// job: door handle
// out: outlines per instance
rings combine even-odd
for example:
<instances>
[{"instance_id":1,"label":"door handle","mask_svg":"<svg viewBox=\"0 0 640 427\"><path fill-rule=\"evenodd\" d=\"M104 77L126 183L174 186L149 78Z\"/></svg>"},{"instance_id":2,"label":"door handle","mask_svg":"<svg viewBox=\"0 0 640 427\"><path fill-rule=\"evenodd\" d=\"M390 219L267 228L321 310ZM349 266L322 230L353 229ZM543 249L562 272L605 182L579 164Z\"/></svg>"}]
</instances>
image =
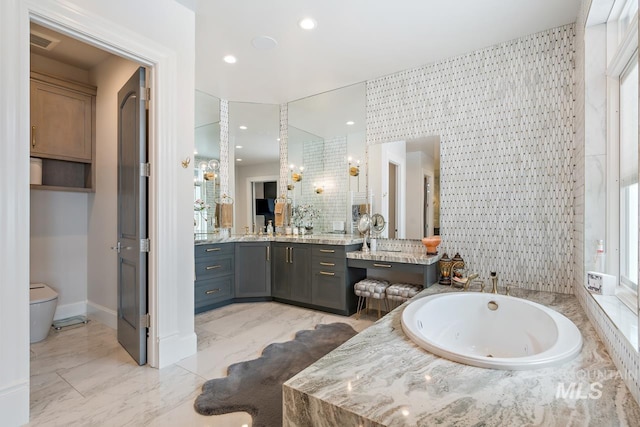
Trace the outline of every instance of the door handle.
<instances>
[{"instance_id":1,"label":"door handle","mask_svg":"<svg viewBox=\"0 0 640 427\"><path fill-rule=\"evenodd\" d=\"M288 248L290 249L290 263L293 264L293 247Z\"/></svg>"},{"instance_id":2,"label":"door handle","mask_svg":"<svg viewBox=\"0 0 640 427\"><path fill-rule=\"evenodd\" d=\"M290 247L286 247L286 263L290 263L290 249L291 249Z\"/></svg>"},{"instance_id":3,"label":"door handle","mask_svg":"<svg viewBox=\"0 0 640 427\"><path fill-rule=\"evenodd\" d=\"M374 267L391 268L392 266L393 265L385 264L380 264L374 263L373 265Z\"/></svg>"},{"instance_id":4,"label":"door handle","mask_svg":"<svg viewBox=\"0 0 640 427\"><path fill-rule=\"evenodd\" d=\"M114 246L110 247L111 250L115 250L118 253L120 253L121 249L121 243L119 242L117 242L116 246Z\"/></svg>"},{"instance_id":5,"label":"door handle","mask_svg":"<svg viewBox=\"0 0 640 427\"><path fill-rule=\"evenodd\" d=\"M35 148L36 144L36 126L32 126L32 131L31 144L32 148Z\"/></svg>"},{"instance_id":6,"label":"door handle","mask_svg":"<svg viewBox=\"0 0 640 427\"><path fill-rule=\"evenodd\" d=\"M335 276L335 273L334 272L330 272L320 271L321 276L322 275L331 276Z\"/></svg>"},{"instance_id":7,"label":"door handle","mask_svg":"<svg viewBox=\"0 0 640 427\"><path fill-rule=\"evenodd\" d=\"M270 262L270 246L266 246L266 261L269 262Z\"/></svg>"},{"instance_id":8,"label":"door handle","mask_svg":"<svg viewBox=\"0 0 640 427\"><path fill-rule=\"evenodd\" d=\"M321 262L320 261L320 265L323 266L331 266L331 267L335 266L335 263Z\"/></svg>"}]
</instances>

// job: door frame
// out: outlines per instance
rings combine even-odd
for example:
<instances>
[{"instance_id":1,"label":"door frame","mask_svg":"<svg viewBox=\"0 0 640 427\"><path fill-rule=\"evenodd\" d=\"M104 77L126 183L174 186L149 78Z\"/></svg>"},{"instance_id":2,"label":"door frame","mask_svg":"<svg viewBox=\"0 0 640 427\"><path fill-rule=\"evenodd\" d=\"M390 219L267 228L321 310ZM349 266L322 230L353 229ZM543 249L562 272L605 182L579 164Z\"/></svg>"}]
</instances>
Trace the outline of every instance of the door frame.
<instances>
[{"instance_id":1,"label":"door frame","mask_svg":"<svg viewBox=\"0 0 640 427\"><path fill-rule=\"evenodd\" d=\"M272 175L270 176L252 176L246 178L246 198L245 202L250 209L247 209L247 213L245 218L251 230L253 221L253 217L255 216L255 206L253 202L253 184L260 182L267 182L276 181L279 189L279 185L280 177L278 176Z\"/></svg>"},{"instance_id":2,"label":"door frame","mask_svg":"<svg viewBox=\"0 0 640 427\"><path fill-rule=\"evenodd\" d=\"M159 234L158 230L172 230L175 217L167 215L159 216L159 207L161 192L175 192L177 169L168 167L169 159L173 153L167 153L167 141L176 138L176 130L175 107L166 102L167 96L176 90L177 74L177 61L175 52L139 35L118 27L95 16L84 13L69 13L68 7L47 2L29 3L22 11L28 20L53 29L61 33L147 67L152 101L149 108L149 131L148 136L149 160L152 165L152 172L149 182L149 200L148 211L150 247L149 258L148 297L150 320L147 351L148 363L153 367L161 367L159 337L159 321L160 311L158 293L158 279L166 270L159 261L158 243L168 240ZM25 72L23 80L27 86L29 73ZM27 25L25 37L28 38L29 29ZM165 178L160 182L160 170Z\"/></svg>"}]
</instances>

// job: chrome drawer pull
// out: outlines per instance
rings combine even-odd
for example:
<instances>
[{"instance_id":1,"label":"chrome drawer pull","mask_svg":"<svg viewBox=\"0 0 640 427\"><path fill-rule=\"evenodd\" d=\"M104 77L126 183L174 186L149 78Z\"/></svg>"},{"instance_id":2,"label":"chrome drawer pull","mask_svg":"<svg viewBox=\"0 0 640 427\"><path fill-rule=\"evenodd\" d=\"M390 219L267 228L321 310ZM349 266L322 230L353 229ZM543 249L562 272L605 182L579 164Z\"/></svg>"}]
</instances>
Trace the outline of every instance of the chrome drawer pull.
<instances>
[{"instance_id":1,"label":"chrome drawer pull","mask_svg":"<svg viewBox=\"0 0 640 427\"><path fill-rule=\"evenodd\" d=\"M216 289L208 290L204 293L207 295L213 294L218 292L222 289L218 288Z\"/></svg>"},{"instance_id":2,"label":"chrome drawer pull","mask_svg":"<svg viewBox=\"0 0 640 427\"><path fill-rule=\"evenodd\" d=\"M206 270L210 270L217 269L223 267L220 265L216 265L212 266L208 266L207 265Z\"/></svg>"},{"instance_id":3,"label":"chrome drawer pull","mask_svg":"<svg viewBox=\"0 0 640 427\"><path fill-rule=\"evenodd\" d=\"M207 251L205 252L210 252L219 251L222 249L220 248L210 248L205 250Z\"/></svg>"},{"instance_id":4,"label":"chrome drawer pull","mask_svg":"<svg viewBox=\"0 0 640 427\"><path fill-rule=\"evenodd\" d=\"M392 266L393 265L385 264L380 264L374 263L373 265L374 267L391 268Z\"/></svg>"},{"instance_id":5,"label":"chrome drawer pull","mask_svg":"<svg viewBox=\"0 0 640 427\"><path fill-rule=\"evenodd\" d=\"M333 266L331 267L335 266L335 263L321 262L320 261L320 265L325 266Z\"/></svg>"},{"instance_id":6,"label":"chrome drawer pull","mask_svg":"<svg viewBox=\"0 0 640 427\"><path fill-rule=\"evenodd\" d=\"M320 249L320 252L325 253L335 253L335 250Z\"/></svg>"},{"instance_id":7,"label":"chrome drawer pull","mask_svg":"<svg viewBox=\"0 0 640 427\"><path fill-rule=\"evenodd\" d=\"M323 275L329 276L333 276L336 274L332 272L330 272L320 271L320 274Z\"/></svg>"}]
</instances>

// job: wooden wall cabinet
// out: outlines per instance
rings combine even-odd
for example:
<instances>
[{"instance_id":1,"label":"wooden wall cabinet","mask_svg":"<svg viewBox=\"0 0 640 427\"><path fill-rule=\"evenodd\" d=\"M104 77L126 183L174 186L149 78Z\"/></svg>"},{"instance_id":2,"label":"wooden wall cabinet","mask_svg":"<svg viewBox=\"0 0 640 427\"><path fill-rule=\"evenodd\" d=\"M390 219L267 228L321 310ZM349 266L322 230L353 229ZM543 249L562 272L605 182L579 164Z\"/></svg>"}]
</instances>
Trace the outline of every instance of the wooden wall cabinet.
<instances>
[{"instance_id":1,"label":"wooden wall cabinet","mask_svg":"<svg viewBox=\"0 0 640 427\"><path fill-rule=\"evenodd\" d=\"M31 131L30 145L31 157L43 158L42 171L42 185L31 185L35 189L50 189L70 191L94 191L94 183L96 98L97 88L90 86L31 71L30 94Z\"/></svg>"}]
</instances>

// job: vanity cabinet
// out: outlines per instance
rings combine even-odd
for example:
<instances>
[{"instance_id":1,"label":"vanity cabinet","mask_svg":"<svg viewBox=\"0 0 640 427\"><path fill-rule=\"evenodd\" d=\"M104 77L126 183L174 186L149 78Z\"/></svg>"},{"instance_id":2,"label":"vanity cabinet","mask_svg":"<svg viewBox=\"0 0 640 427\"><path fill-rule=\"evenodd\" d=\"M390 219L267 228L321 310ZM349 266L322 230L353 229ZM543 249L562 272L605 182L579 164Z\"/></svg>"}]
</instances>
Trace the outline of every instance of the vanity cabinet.
<instances>
[{"instance_id":1,"label":"vanity cabinet","mask_svg":"<svg viewBox=\"0 0 640 427\"><path fill-rule=\"evenodd\" d=\"M234 297L235 279L234 259L235 255L234 251L235 243L222 243L220 244L204 244L195 246L195 312L199 313L225 304Z\"/></svg>"},{"instance_id":2,"label":"vanity cabinet","mask_svg":"<svg viewBox=\"0 0 640 427\"><path fill-rule=\"evenodd\" d=\"M301 244L277 242L273 244L272 279L272 294L274 298L301 303L311 304L311 245L307 244Z\"/></svg>"},{"instance_id":3,"label":"vanity cabinet","mask_svg":"<svg viewBox=\"0 0 640 427\"><path fill-rule=\"evenodd\" d=\"M235 255L236 260L235 273L236 286L235 289L235 298L263 298L271 296L271 242L242 242L236 244Z\"/></svg>"},{"instance_id":4,"label":"vanity cabinet","mask_svg":"<svg viewBox=\"0 0 640 427\"><path fill-rule=\"evenodd\" d=\"M360 245L345 246L323 245L314 245L312 249L312 276L311 280L312 298L312 305L322 307L339 314L349 315L356 311L356 300L353 288L356 282L366 277L366 272L347 269L346 252L359 249Z\"/></svg>"},{"instance_id":5,"label":"vanity cabinet","mask_svg":"<svg viewBox=\"0 0 640 427\"><path fill-rule=\"evenodd\" d=\"M70 191L92 191L94 184L94 173L93 166L94 160L96 100L97 88L86 85L31 71L30 90L30 120L31 124L30 149L30 156L42 159L42 185L33 185L32 188L65 190Z\"/></svg>"}]
</instances>

